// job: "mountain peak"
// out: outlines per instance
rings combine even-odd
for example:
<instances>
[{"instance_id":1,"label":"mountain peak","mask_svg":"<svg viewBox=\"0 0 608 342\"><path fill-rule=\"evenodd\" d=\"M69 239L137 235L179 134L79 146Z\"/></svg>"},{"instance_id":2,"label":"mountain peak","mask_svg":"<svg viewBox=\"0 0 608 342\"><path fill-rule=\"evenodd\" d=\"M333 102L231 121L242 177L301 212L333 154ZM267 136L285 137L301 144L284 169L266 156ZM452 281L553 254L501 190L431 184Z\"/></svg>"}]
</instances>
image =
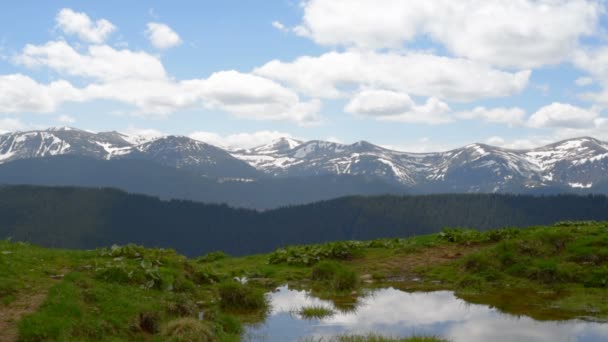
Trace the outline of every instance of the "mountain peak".
<instances>
[{"instance_id":1,"label":"mountain peak","mask_svg":"<svg viewBox=\"0 0 608 342\"><path fill-rule=\"evenodd\" d=\"M288 137L281 137L271 141L270 143L252 148L253 149L245 150L249 153L258 154L264 155L265 154L282 154L297 147L302 145L304 142Z\"/></svg>"}]
</instances>

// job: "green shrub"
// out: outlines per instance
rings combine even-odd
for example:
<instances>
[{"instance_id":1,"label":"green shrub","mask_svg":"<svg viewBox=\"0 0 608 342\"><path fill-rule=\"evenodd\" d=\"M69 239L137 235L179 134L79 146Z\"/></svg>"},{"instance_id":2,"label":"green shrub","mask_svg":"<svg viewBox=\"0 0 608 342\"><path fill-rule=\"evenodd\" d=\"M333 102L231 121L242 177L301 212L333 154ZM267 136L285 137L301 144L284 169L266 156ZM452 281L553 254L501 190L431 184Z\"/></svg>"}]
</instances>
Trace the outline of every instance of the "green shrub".
<instances>
[{"instance_id":1,"label":"green shrub","mask_svg":"<svg viewBox=\"0 0 608 342\"><path fill-rule=\"evenodd\" d=\"M224 259L229 257L229 255L222 251L215 251L206 254L196 259L197 262L202 263L208 263Z\"/></svg>"},{"instance_id":2,"label":"green shrub","mask_svg":"<svg viewBox=\"0 0 608 342\"><path fill-rule=\"evenodd\" d=\"M358 284L358 276L356 272L336 262L330 261L323 261L313 267L311 279L317 281L324 282L330 286L334 291L344 291L354 289Z\"/></svg>"},{"instance_id":3,"label":"green shrub","mask_svg":"<svg viewBox=\"0 0 608 342\"><path fill-rule=\"evenodd\" d=\"M332 279L336 273L338 269L343 267L339 263L332 261L323 261L320 262L312 268L312 280L319 281L328 281Z\"/></svg>"},{"instance_id":4,"label":"green shrub","mask_svg":"<svg viewBox=\"0 0 608 342\"><path fill-rule=\"evenodd\" d=\"M503 228L501 229L491 230L485 233L484 233L489 241L496 242L512 239L518 236L521 232L521 230L517 228Z\"/></svg>"},{"instance_id":5,"label":"green shrub","mask_svg":"<svg viewBox=\"0 0 608 342\"><path fill-rule=\"evenodd\" d=\"M602 267L594 268L584 276L583 281L584 286L589 287L604 288L608 286L608 266L604 266Z\"/></svg>"},{"instance_id":6,"label":"green shrub","mask_svg":"<svg viewBox=\"0 0 608 342\"><path fill-rule=\"evenodd\" d=\"M216 283L220 281L220 276L210 269L208 268L201 268L195 270L193 276L195 282L199 284L211 284Z\"/></svg>"},{"instance_id":7,"label":"green shrub","mask_svg":"<svg viewBox=\"0 0 608 342\"><path fill-rule=\"evenodd\" d=\"M546 283L550 283L555 282L560 280L558 276L559 274L558 267L558 263L554 260L545 260L541 259L536 261L530 269L530 277L538 281Z\"/></svg>"},{"instance_id":8,"label":"green shrub","mask_svg":"<svg viewBox=\"0 0 608 342\"><path fill-rule=\"evenodd\" d=\"M438 235L439 239L449 242L461 244L467 244L476 243L484 241L484 236L478 231L472 229L450 228L444 228Z\"/></svg>"},{"instance_id":9,"label":"green shrub","mask_svg":"<svg viewBox=\"0 0 608 342\"><path fill-rule=\"evenodd\" d=\"M268 300L263 290L259 288L254 287L234 281L227 281L219 285L220 304L223 309L234 310L245 310L245 311L266 309L268 306Z\"/></svg>"},{"instance_id":10,"label":"green shrub","mask_svg":"<svg viewBox=\"0 0 608 342\"><path fill-rule=\"evenodd\" d=\"M219 314L216 320L216 322L220 327L224 333L235 335L240 335L244 333L244 329L239 319L231 315L225 314Z\"/></svg>"},{"instance_id":11,"label":"green shrub","mask_svg":"<svg viewBox=\"0 0 608 342\"><path fill-rule=\"evenodd\" d=\"M331 281L331 285L334 290L339 291L344 291L351 290L357 287L358 283L358 276L356 272L350 269L346 268L339 268L336 272L332 280Z\"/></svg>"},{"instance_id":12,"label":"green shrub","mask_svg":"<svg viewBox=\"0 0 608 342\"><path fill-rule=\"evenodd\" d=\"M360 253L361 249L365 247L364 243L356 241L342 241L338 242L332 242L320 245L292 246L278 249L269 255L269 264L277 264L286 263L290 265L301 265L308 266L316 264L320 261L329 259L342 260L353 258Z\"/></svg>"},{"instance_id":13,"label":"green shrub","mask_svg":"<svg viewBox=\"0 0 608 342\"><path fill-rule=\"evenodd\" d=\"M472 254L464 258L463 265L466 271L479 273L486 270L492 266L487 256L480 254Z\"/></svg>"}]
</instances>

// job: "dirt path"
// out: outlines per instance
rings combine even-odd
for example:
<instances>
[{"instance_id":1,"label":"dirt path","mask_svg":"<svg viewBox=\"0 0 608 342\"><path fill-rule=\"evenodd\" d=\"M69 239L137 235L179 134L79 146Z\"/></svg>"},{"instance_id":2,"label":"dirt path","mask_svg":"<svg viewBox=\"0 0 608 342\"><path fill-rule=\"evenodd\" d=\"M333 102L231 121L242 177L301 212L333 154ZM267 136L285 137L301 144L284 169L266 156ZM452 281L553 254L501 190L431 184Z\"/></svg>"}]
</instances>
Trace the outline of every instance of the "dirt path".
<instances>
[{"instance_id":1,"label":"dirt path","mask_svg":"<svg viewBox=\"0 0 608 342\"><path fill-rule=\"evenodd\" d=\"M390 277L403 277L416 276L416 270L422 268L446 263L463 257L480 249L480 246L470 246L451 244L450 245L440 246L425 249L416 252L405 254L399 254L388 256L382 256L370 257L365 260L364 272L375 273L381 272Z\"/></svg>"},{"instance_id":2,"label":"dirt path","mask_svg":"<svg viewBox=\"0 0 608 342\"><path fill-rule=\"evenodd\" d=\"M0 305L0 342L8 342L17 341L18 336L17 323L23 316L36 311L43 302L47 294L47 290L31 293L18 295L17 299L8 305Z\"/></svg>"}]
</instances>

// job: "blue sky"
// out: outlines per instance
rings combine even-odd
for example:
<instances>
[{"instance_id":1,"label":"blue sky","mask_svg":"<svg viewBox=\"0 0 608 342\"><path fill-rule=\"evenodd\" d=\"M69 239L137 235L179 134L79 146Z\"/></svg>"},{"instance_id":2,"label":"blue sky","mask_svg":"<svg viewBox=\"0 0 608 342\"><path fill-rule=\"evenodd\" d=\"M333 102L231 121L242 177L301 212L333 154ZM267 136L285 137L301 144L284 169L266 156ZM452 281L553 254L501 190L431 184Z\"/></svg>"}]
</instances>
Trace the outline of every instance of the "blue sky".
<instances>
[{"instance_id":1,"label":"blue sky","mask_svg":"<svg viewBox=\"0 0 608 342\"><path fill-rule=\"evenodd\" d=\"M608 101L608 50L605 38L606 18L604 1L566 0L463 1L429 0L425 1L371 0L262 0L228 1L133 2L27 1L3 5L0 15L0 131L24 130L66 125L97 131L115 130L137 134L185 134L220 146L254 146L281 136L339 141L345 143L365 140L397 149L413 151L441 150L478 141L514 148L536 146L559 139L587 135L608 141L608 123L604 109Z\"/></svg>"}]
</instances>

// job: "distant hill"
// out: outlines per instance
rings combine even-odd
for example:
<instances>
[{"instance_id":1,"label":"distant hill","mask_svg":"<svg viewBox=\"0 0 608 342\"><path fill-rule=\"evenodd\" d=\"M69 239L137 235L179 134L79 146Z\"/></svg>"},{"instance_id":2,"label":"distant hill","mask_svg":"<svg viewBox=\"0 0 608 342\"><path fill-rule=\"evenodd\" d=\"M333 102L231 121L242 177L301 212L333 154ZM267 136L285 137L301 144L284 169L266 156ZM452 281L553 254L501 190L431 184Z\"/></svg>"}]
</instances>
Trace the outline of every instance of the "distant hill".
<instances>
[{"instance_id":1,"label":"distant hill","mask_svg":"<svg viewBox=\"0 0 608 342\"><path fill-rule=\"evenodd\" d=\"M482 194L450 195L347 197L305 205L288 207L262 212L244 209L236 209L223 205L205 204L180 200L163 201L154 197L129 194L119 190L64 187L0 186L0 238L10 237L20 241L30 241L44 246L70 248L92 248L114 244L137 243L152 247L170 247L192 257L214 250L221 250L237 255L266 252L283 245L354 239L370 239L382 237L401 237L436 232L447 226L472 227L487 229L508 226L523 226L549 224L563 220L608 220L608 198L604 196L577 196L573 195L541 196Z\"/></svg>"}]
</instances>

